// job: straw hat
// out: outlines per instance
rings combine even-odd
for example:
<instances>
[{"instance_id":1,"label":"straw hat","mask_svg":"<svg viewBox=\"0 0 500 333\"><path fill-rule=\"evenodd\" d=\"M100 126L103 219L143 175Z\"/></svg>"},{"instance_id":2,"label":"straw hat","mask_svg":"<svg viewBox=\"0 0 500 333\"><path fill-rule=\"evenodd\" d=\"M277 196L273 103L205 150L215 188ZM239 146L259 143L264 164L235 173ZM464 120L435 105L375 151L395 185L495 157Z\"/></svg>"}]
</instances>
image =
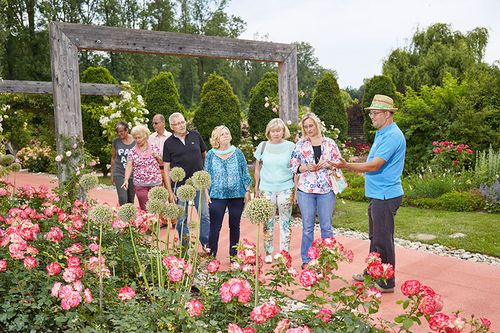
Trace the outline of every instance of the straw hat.
<instances>
[{"instance_id":1,"label":"straw hat","mask_svg":"<svg viewBox=\"0 0 500 333\"><path fill-rule=\"evenodd\" d=\"M391 111L393 112L397 110L397 108L394 108L394 104L393 99L387 96L378 94L374 96L371 104L370 107L365 108L365 110L380 110Z\"/></svg>"}]
</instances>

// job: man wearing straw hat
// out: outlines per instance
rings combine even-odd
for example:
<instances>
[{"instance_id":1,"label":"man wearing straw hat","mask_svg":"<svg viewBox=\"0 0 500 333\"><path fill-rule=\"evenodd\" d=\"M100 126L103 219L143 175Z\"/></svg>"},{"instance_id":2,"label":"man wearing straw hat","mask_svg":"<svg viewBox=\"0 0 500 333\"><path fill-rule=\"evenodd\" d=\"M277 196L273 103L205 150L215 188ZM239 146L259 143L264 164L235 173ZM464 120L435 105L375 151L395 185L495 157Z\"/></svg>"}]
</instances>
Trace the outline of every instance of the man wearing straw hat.
<instances>
[{"instance_id":1,"label":"man wearing straw hat","mask_svg":"<svg viewBox=\"0 0 500 333\"><path fill-rule=\"evenodd\" d=\"M365 172L365 195L369 200L368 211L370 247L369 252L378 252L383 263L389 263L395 266L394 227L394 217L402 201L403 191L401 181L401 177L404 165L406 146L406 142L402 132L393 120L393 115L396 110L392 98L384 95L375 95L371 104L367 109L373 125L377 130L373 144L371 148L366 162L360 163L349 163L343 160L337 163L331 163L334 167L351 170L358 172ZM394 292L395 279L393 278L375 286L382 292ZM361 274L353 274L353 280L364 281L366 271Z\"/></svg>"}]
</instances>

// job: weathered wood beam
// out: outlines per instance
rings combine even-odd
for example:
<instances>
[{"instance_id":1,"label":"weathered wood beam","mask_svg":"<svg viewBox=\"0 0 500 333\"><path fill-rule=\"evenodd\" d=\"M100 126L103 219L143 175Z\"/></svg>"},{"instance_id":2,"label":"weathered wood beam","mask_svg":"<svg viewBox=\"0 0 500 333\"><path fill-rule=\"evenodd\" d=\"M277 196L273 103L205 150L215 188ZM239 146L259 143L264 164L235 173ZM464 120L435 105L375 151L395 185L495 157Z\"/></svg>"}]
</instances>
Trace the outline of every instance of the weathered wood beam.
<instances>
[{"instance_id":1,"label":"weathered wood beam","mask_svg":"<svg viewBox=\"0 0 500 333\"><path fill-rule=\"evenodd\" d=\"M77 145L83 141L82 117L80 95L79 67L78 60L78 49L56 24L50 22L49 27L49 39L50 45L54 108L56 140L56 146L58 154L63 154L65 150L70 149L76 144ZM80 165L83 147L79 146L69 158L70 160L63 163L58 163L58 173L59 183L62 188L71 175L75 172L72 168L76 165Z\"/></svg>"},{"instance_id":2,"label":"weathered wood beam","mask_svg":"<svg viewBox=\"0 0 500 333\"><path fill-rule=\"evenodd\" d=\"M136 30L113 27L74 24L56 22L56 24L63 32L79 49L121 52L143 53L186 56L223 58L230 59L240 59L260 61L283 62L294 47L289 44L245 40L230 38L157 31Z\"/></svg>"},{"instance_id":3,"label":"weathered wood beam","mask_svg":"<svg viewBox=\"0 0 500 333\"><path fill-rule=\"evenodd\" d=\"M32 81L10 80L0 80L0 92L15 93L42 94L52 94L53 90L53 83L49 81ZM120 85L92 83L80 83L80 95L107 95L109 96L118 95L122 89Z\"/></svg>"},{"instance_id":4,"label":"weathered wood beam","mask_svg":"<svg viewBox=\"0 0 500 333\"><path fill-rule=\"evenodd\" d=\"M278 83L280 103L280 117L284 122L291 121L297 123L298 121L298 90L297 67L297 51L295 47L293 49L286 58L284 62L280 62L278 66Z\"/></svg>"}]
</instances>

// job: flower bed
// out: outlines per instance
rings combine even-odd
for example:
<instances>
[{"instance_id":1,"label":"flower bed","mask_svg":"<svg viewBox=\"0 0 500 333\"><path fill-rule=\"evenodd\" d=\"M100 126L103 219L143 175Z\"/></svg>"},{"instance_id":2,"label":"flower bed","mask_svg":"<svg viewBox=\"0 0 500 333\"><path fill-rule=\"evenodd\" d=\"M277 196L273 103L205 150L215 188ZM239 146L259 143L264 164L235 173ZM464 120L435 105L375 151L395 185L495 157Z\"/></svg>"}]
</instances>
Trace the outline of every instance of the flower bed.
<instances>
[{"instance_id":1,"label":"flower bed","mask_svg":"<svg viewBox=\"0 0 500 333\"><path fill-rule=\"evenodd\" d=\"M404 312L392 322L376 320L381 294L372 284L376 279L389 278L393 272L390 266L382 264L375 253L367 258L368 276L364 283L352 284L346 281L340 289L332 290L330 282L343 279L335 275L339 261L352 261L352 253L333 238L315 240L309 252L310 265L299 274L293 267L290 255L284 251L276 255L271 269L264 275L256 244L242 239L230 271L219 271L220 262L197 256L197 221L189 221L193 236L181 253L173 242L177 240L160 239L158 232L162 222L158 217L163 214L174 214L173 206L152 204L159 211L152 213L137 212L129 205L116 212L105 206L96 206L76 201L69 206L43 188L37 189L27 186L16 190L13 196L13 187L3 183L0 200L0 325L5 332L33 331L130 332L134 331L189 332L320 332L340 331L376 332L379 328L389 331L411 331L411 327L427 321L430 329L437 332L488 332L488 319L465 319L456 314L440 313L443 300L435 291L417 281L407 281L400 287L407 298L401 302ZM306 308L286 310L290 292L299 288L307 291ZM265 204L257 202L251 206L257 211L247 211L257 221L266 217ZM157 190L152 201L166 200L163 192ZM206 186L206 180L199 178L197 186Z\"/></svg>"}]
</instances>

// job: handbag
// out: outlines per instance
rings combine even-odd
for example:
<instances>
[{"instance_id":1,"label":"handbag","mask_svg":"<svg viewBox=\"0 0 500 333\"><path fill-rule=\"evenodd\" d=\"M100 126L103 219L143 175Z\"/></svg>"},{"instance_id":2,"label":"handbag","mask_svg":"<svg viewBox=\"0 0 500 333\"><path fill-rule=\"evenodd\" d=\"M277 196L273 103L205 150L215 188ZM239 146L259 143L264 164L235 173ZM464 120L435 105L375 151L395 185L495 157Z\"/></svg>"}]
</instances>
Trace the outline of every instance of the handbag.
<instances>
[{"instance_id":1,"label":"handbag","mask_svg":"<svg viewBox=\"0 0 500 333\"><path fill-rule=\"evenodd\" d=\"M343 192L348 186L347 180L345 178L341 170L339 169L333 169L335 170L331 170L329 175L330 177L330 182L333 190L335 194L338 194Z\"/></svg>"}]
</instances>

